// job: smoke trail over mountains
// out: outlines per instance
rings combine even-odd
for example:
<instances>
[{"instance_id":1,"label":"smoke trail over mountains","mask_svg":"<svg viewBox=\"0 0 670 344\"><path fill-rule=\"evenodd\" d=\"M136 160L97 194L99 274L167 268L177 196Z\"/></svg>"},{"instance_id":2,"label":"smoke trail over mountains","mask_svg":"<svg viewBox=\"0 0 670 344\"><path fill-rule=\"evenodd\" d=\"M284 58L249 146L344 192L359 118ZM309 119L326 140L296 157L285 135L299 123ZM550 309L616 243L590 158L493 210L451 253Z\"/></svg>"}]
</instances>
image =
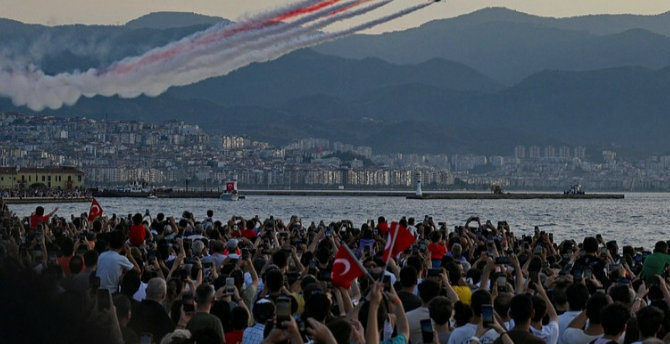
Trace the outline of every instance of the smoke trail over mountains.
<instances>
[{"instance_id":1,"label":"smoke trail over mountains","mask_svg":"<svg viewBox=\"0 0 670 344\"><path fill-rule=\"evenodd\" d=\"M81 96L92 97L97 95L130 98L142 95L157 96L166 91L169 87L187 85L212 77L224 75L254 62L263 62L275 59L293 51L344 37L392 20L429 6L433 2L423 3L383 17L338 32L326 33L318 31L334 23L346 20L372 11L389 3L394 0L352 0L345 2L341 0L309 0L257 16L242 23L227 26L217 25L165 46L154 49L140 56L124 59L104 69L90 69L84 72L66 73L47 75L37 67L8 63L0 64L0 96L8 96L16 106L26 106L38 112L46 108L57 109L64 105L74 104Z\"/></svg>"}]
</instances>

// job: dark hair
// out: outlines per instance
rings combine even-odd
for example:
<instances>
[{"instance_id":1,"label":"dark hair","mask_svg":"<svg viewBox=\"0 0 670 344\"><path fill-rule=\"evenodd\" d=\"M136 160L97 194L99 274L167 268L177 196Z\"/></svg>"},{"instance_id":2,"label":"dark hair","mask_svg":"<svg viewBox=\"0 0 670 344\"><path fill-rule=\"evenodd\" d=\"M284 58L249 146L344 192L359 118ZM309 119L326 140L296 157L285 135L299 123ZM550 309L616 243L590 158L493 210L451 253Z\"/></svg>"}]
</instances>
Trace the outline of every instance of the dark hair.
<instances>
[{"instance_id":1,"label":"dark hair","mask_svg":"<svg viewBox=\"0 0 670 344\"><path fill-rule=\"evenodd\" d=\"M600 315L601 310L609 304L609 301L604 293L597 292L589 299L586 305L586 314L588 318L590 323L597 324L601 324L601 320Z\"/></svg>"},{"instance_id":2,"label":"dark hair","mask_svg":"<svg viewBox=\"0 0 670 344\"><path fill-rule=\"evenodd\" d=\"M558 284L554 287L551 298L552 302L556 305L563 305L567 303L568 303L567 296L567 289L565 285L566 284Z\"/></svg>"},{"instance_id":3,"label":"dark hair","mask_svg":"<svg viewBox=\"0 0 670 344\"><path fill-rule=\"evenodd\" d=\"M36 206L35 214L38 216L43 216L44 214L44 208L42 206L38 206L37 208Z\"/></svg>"},{"instance_id":4,"label":"dark hair","mask_svg":"<svg viewBox=\"0 0 670 344\"><path fill-rule=\"evenodd\" d=\"M431 300L428 304L429 315L432 320L438 325L443 325L447 323L451 317L453 312L453 306L451 302L446 297L442 296L437 296Z\"/></svg>"},{"instance_id":5,"label":"dark hair","mask_svg":"<svg viewBox=\"0 0 670 344\"><path fill-rule=\"evenodd\" d=\"M406 261L406 265L404 266L410 266L414 268L417 276L419 272L423 270L423 262L419 256L411 255L413 256L408 257Z\"/></svg>"},{"instance_id":6,"label":"dark hair","mask_svg":"<svg viewBox=\"0 0 670 344\"><path fill-rule=\"evenodd\" d=\"M440 294L441 290L439 283L433 280L424 280L417 286L419 295L423 303L426 304L432 299L436 297Z\"/></svg>"},{"instance_id":7,"label":"dark hair","mask_svg":"<svg viewBox=\"0 0 670 344\"><path fill-rule=\"evenodd\" d=\"M272 255L272 260L273 264L277 266L280 269L286 267L288 263L288 258L286 252L283 250L279 250Z\"/></svg>"},{"instance_id":8,"label":"dark hair","mask_svg":"<svg viewBox=\"0 0 670 344\"><path fill-rule=\"evenodd\" d=\"M122 294L118 294L113 297L113 303L116 309L116 314L118 319L120 320L128 317L131 310L131 304L130 300L126 295Z\"/></svg>"},{"instance_id":9,"label":"dark hair","mask_svg":"<svg viewBox=\"0 0 670 344\"><path fill-rule=\"evenodd\" d=\"M626 324L630 317L630 313L629 309L625 306L619 303L616 303L608 305L601 310L601 320L605 335L616 335L624 331L626 327Z\"/></svg>"},{"instance_id":10,"label":"dark hair","mask_svg":"<svg viewBox=\"0 0 670 344\"><path fill-rule=\"evenodd\" d=\"M142 224L143 217L142 214L138 213L137 213L133 215L132 220L133 225L138 225Z\"/></svg>"},{"instance_id":11,"label":"dark hair","mask_svg":"<svg viewBox=\"0 0 670 344\"><path fill-rule=\"evenodd\" d=\"M430 234L430 236L431 242L435 243L439 242L442 237L442 235L440 231L435 231Z\"/></svg>"},{"instance_id":12,"label":"dark hair","mask_svg":"<svg viewBox=\"0 0 670 344\"><path fill-rule=\"evenodd\" d=\"M658 241L655 245L654 252L668 253L667 252L668 248L668 244L664 241Z\"/></svg>"},{"instance_id":13,"label":"dark hair","mask_svg":"<svg viewBox=\"0 0 670 344\"><path fill-rule=\"evenodd\" d=\"M221 341L219 335L213 327L202 327L192 332L192 339L194 343L203 344L219 344Z\"/></svg>"},{"instance_id":14,"label":"dark hair","mask_svg":"<svg viewBox=\"0 0 670 344\"><path fill-rule=\"evenodd\" d=\"M461 271L457 263L452 262L445 265L444 266L448 273L450 285L458 285L458 283L461 277Z\"/></svg>"},{"instance_id":15,"label":"dark hair","mask_svg":"<svg viewBox=\"0 0 670 344\"><path fill-rule=\"evenodd\" d=\"M306 302L305 307L305 311L309 317L314 319L320 322L322 322L327 318L330 313L331 308L332 304L329 298L325 294L321 293L322 294L314 294L309 298L309 302Z\"/></svg>"},{"instance_id":16,"label":"dark hair","mask_svg":"<svg viewBox=\"0 0 670 344\"><path fill-rule=\"evenodd\" d=\"M84 253L83 257L86 268L92 268L96 266L97 265L98 257L99 256L97 251L93 250L89 250Z\"/></svg>"},{"instance_id":17,"label":"dark hair","mask_svg":"<svg viewBox=\"0 0 670 344\"><path fill-rule=\"evenodd\" d=\"M121 293L128 296L130 299L138 291L141 285L141 281L140 276L135 270L130 270L125 274L121 283Z\"/></svg>"},{"instance_id":18,"label":"dark hair","mask_svg":"<svg viewBox=\"0 0 670 344\"><path fill-rule=\"evenodd\" d=\"M540 297L536 295L535 294L532 298L534 313L534 315L532 319L533 322L541 321L545 314L547 309L547 307L546 303L543 298Z\"/></svg>"},{"instance_id":19,"label":"dark hair","mask_svg":"<svg viewBox=\"0 0 670 344\"><path fill-rule=\"evenodd\" d=\"M231 311L231 326L233 331L242 330L247 328L249 319L249 314L247 310L243 307L234 307Z\"/></svg>"},{"instance_id":20,"label":"dark hair","mask_svg":"<svg viewBox=\"0 0 670 344\"><path fill-rule=\"evenodd\" d=\"M119 230L115 230L110 233L109 238L109 245L111 249L118 249L122 248L125 242L125 235Z\"/></svg>"},{"instance_id":21,"label":"dark hair","mask_svg":"<svg viewBox=\"0 0 670 344\"><path fill-rule=\"evenodd\" d=\"M471 303L470 305L472 309L475 316L481 316L482 305L487 304L492 304L492 299L491 295L488 290L479 289L472 293L471 299Z\"/></svg>"},{"instance_id":22,"label":"dark hair","mask_svg":"<svg viewBox=\"0 0 670 344\"><path fill-rule=\"evenodd\" d=\"M335 318L330 321L326 325L330 331L333 335L337 344L349 344L353 330L352 326L350 322L344 318Z\"/></svg>"},{"instance_id":23,"label":"dark hair","mask_svg":"<svg viewBox=\"0 0 670 344\"><path fill-rule=\"evenodd\" d=\"M596 238L592 237L586 237L583 241L583 248L585 252L590 253L594 253L597 251L598 247L598 242Z\"/></svg>"},{"instance_id":24,"label":"dark hair","mask_svg":"<svg viewBox=\"0 0 670 344\"><path fill-rule=\"evenodd\" d=\"M637 322L639 331L643 337L654 337L663 323L665 315L663 311L658 308L654 306L648 306L641 309L637 312Z\"/></svg>"},{"instance_id":25,"label":"dark hair","mask_svg":"<svg viewBox=\"0 0 670 344\"><path fill-rule=\"evenodd\" d=\"M417 284L417 272L415 268L411 266L406 266L401 269L399 274L400 278L400 281L403 287L404 288L408 288L412 287Z\"/></svg>"},{"instance_id":26,"label":"dark hair","mask_svg":"<svg viewBox=\"0 0 670 344\"><path fill-rule=\"evenodd\" d=\"M272 269L265 272L265 277L264 282L270 292L278 292L283 285L284 280L284 276L282 272L277 269Z\"/></svg>"},{"instance_id":27,"label":"dark hair","mask_svg":"<svg viewBox=\"0 0 670 344\"><path fill-rule=\"evenodd\" d=\"M328 247L320 246L316 253L316 257L320 264L326 264L329 262L331 255L330 249L326 248Z\"/></svg>"},{"instance_id":28,"label":"dark hair","mask_svg":"<svg viewBox=\"0 0 670 344\"><path fill-rule=\"evenodd\" d=\"M210 314L216 316L220 321L225 331L231 331L232 329L230 325L232 317L231 314L231 309L230 305L227 301L219 300L215 300L210 310Z\"/></svg>"},{"instance_id":29,"label":"dark hair","mask_svg":"<svg viewBox=\"0 0 670 344\"><path fill-rule=\"evenodd\" d=\"M197 287L194 295L194 299L197 305L203 305L212 302L215 293L214 289L212 285L208 283L203 283Z\"/></svg>"},{"instance_id":30,"label":"dark hair","mask_svg":"<svg viewBox=\"0 0 670 344\"><path fill-rule=\"evenodd\" d=\"M207 210L207 215L208 217L212 217L214 213L213 210L209 209L211 210Z\"/></svg>"},{"instance_id":31,"label":"dark hair","mask_svg":"<svg viewBox=\"0 0 670 344\"><path fill-rule=\"evenodd\" d=\"M83 267L83 261L81 256L78 255L74 255L70 260L68 266L69 269L72 274L77 274L81 272Z\"/></svg>"},{"instance_id":32,"label":"dark hair","mask_svg":"<svg viewBox=\"0 0 670 344\"><path fill-rule=\"evenodd\" d=\"M631 300L630 299L630 294L628 286L619 284L614 286L610 288L609 293L610 297L612 298L613 302L619 302L625 304L630 304Z\"/></svg>"},{"instance_id":33,"label":"dark hair","mask_svg":"<svg viewBox=\"0 0 670 344\"><path fill-rule=\"evenodd\" d=\"M576 283L569 286L566 291L568 304L570 309L574 311L580 311L584 309L589 298L589 292L587 287L583 284L579 283Z\"/></svg>"},{"instance_id":34,"label":"dark hair","mask_svg":"<svg viewBox=\"0 0 670 344\"><path fill-rule=\"evenodd\" d=\"M524 294L520 294L513 297L510 304L510 310L509 312L511 317L515 322L517 324L523 323L531 318L533 311L533 302L532 298L528 295Z\"/></svg>"},{"instance_id":35,"label":"dark hair","mask_svg":"<svg viewBox=\"0 0 670 344\"><path fill-rule=\"evenodd\" d=\"M73 255L74 251L74 245L73 241L69 238L63 238L60 243L61 252L64 257Z\"/></svg>"},{"instance_id":36,"label":"dark hair","mask_svg":"<svg viewBox=\"0 0 670 344\"><path fill-rule=\"evenodd\" d=\"M467 305L460 301L457 301L454 305L454 319L457 327L463 326L469 322L473 315L472 309Z\"/></svg>"}]
</instances>

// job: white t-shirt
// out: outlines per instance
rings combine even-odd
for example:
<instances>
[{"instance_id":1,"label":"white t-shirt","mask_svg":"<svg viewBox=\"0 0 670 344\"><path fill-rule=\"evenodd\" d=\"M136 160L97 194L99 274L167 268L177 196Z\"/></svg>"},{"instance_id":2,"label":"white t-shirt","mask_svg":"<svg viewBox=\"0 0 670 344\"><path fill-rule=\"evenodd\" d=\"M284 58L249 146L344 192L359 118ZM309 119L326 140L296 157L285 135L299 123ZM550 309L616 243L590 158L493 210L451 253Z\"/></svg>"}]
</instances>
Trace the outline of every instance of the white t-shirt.
<instances>
[{"instance_id":1,"label":"white t-shirt","mask_svg":"<svg viewBox=\"0 0 670 344\"><path fill-rule=\"evenodd\" d=\"M96 276L100 277L100 288L108 289L113 293L118 291L119 282L124 269L127 272L135 267L127 258L114 251L110 250L105 252L104 252L99 256L98 260Z\"/></svg>"},{"instance_id":2,"label":"white t-shirt","mask_svg":"<svg viewBox=\"0 0 670 344\"><path fill-rule=\"evenodd\" d=\"M411 344L423 344L422 332L420 324L421 320L430 319L428 307L420 307L407 313L406 315L408 319L410 335L409 342Z\"/></svg>"},{"instance_id":3,"label":"white t-shirt","mask_svg":"<svg viewBox=\"0 0 670 344\"><path fill-rule=\"evenodd\" d=\"M578 311L566 311L566 312L558 316L559 322L559 338L558 342L563 344L562 338L571 321L579 315L581 313Z\"/></svg>"},{"instance_id":4,"label":"white t-shirt","mask_svg":"<svg viewBox=\"0 0 670 344\"><path fill-rule=\"evenodd\" d=\"M589 335L585 334L583 330L576 328L568 328L563 332L561 334L561 339L563 343L576 344L587 344L596 339L602 337L602 335Z\"/></svg>"},{"instance_id":5,"label":"white t-shirt","mask_svg":"<svg viewBox=\"0 0 670 344\"><path fill-rule=\"evenodd\" d=\"M557 344L559 332L559 326L558 322L554 321L550 321L547 325L543 326L541 330L537 330L531 326L530 329L535 336L540 338L544 340L548 344Z\"/></svg>"},{"instance_id":6,"label":"white t-shirt","mask_svg":"<svg viewBox=\"0 0 670 344\"><path fill-rule=\"evenodd\" d=\"M135 294L133 295L133 299L134 299L139 302L143 301L145 299L146 295L146 289L148 284L141 282L141 284L139 288Z\"/></svg>"},{"instance_id":7,"label":"white t-shirt","mask_svg":"<svg viewBox=\"0 0 670 344\"><path fill-rule=\"evenodd\" d=\"M452 333L447 344L469 344L472 337L475 336L477 329L477 325L469 323L465 325L457 328L452 332ZM491 344L498 338L499 334L494 330L492 329L485 332L483 336L479 338L481 344Z\"/></svg>"}]
</instances>

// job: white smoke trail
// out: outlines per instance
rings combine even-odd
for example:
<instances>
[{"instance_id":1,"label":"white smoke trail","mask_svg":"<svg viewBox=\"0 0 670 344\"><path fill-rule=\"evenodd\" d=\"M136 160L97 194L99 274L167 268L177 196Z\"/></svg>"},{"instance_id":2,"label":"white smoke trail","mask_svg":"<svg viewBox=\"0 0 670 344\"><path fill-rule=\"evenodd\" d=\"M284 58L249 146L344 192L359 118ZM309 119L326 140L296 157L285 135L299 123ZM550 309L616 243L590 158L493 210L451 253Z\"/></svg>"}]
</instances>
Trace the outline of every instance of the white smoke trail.
<instances>
[{"instance_id":1,"label":"white smoke trail","mask_svg":"<svg viewBox=\"0 0 670 344\"><path fill-rule=\"evenodd\" d=\"M99 94L106 96L117 94L124 97L133 97L141 94L158 95L174 85L185 85L214 76L224 75L234 70L254 62L262 62L275 59L292 51L343 37L386 22L428 6L432 3L418 5L388 16L378 19L344 30L333 33L322 33L314 34L314 31L335 22L368 12L391 1L387 0L358 10L348 11L327 18L307 27L299 27L301 23L316 20L333 11L332 7L293 23L238 34L232 39L206 45L186 54L179 55L166 63L144 65L130 73L118 75L101 73L93 69L81 74L63 74L48 76L41 71L33 67L16 70L10 67L0 71L0 94L8 94L16 105L26 105L32 109L39 111L45 107L58 108L64 104L74 104L82 94L89 97ZM234 45L242 40L247 40L239 46ZM182 40L173 44L184 44ZM342 7L351 5L347 2ZM122 63L129 63L129 58Z\"/></svg>"},{"instance_id":2,"label":"white smoke trail","mask_svg":"<svg viewBox=\"0 0 670 344\"><path fill-rule=\"evenodd\" d=\"M132 83L118 92L121 97L133 98L141 94L156 95L163 93L170 87L188 85L215 76L224 75L239 67L231 69L229 65L244 67L258 59L255 51L262 51L281 42L288 42L295 37L314 35L317 30L339 21L345 20L372 11L393 1L385 0L365 7L331 16L307 27L299 26L300 22L287 24L279 29L275 28L261 32L251 32L240 36L235 40L227 41L190 52L188 56L180 56L178 61L169 65L157 65L149 71L144 71L134 74L135 78ZM321 18L326 14L333 12L333 8L323 10L325 14L316 13L310 18L304 18L304 22ZM358 1L357 0L342 4L342 9ZM182 63L184 59L192 59L186 63ZM111 82L112 86L119 82ZM236 62L231 64L229 60ZM268 31L278 31L277 33Z\"/></svg>"}]
</instances>

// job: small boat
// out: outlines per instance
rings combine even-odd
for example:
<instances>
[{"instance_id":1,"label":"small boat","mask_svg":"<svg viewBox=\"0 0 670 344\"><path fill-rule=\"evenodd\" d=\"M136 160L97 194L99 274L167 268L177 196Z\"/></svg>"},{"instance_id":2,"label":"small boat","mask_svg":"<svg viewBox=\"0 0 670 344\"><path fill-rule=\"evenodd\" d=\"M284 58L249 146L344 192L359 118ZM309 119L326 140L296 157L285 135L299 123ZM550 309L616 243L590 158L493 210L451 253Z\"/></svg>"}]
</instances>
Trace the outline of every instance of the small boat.
<instances>
[{"instance_id":1,"label":"small boat","mask_svg":"<svg viewBox=\"0 0 670 344\"><path fill-rule=\"evenodd\" d=\"M225 187L223 192L220 197L223 200L236 201L240 199L245 199L245 196L240 195L237 188L237 176L233 174L233 180L225 183Z\"/></svg>"}]
</instances>

